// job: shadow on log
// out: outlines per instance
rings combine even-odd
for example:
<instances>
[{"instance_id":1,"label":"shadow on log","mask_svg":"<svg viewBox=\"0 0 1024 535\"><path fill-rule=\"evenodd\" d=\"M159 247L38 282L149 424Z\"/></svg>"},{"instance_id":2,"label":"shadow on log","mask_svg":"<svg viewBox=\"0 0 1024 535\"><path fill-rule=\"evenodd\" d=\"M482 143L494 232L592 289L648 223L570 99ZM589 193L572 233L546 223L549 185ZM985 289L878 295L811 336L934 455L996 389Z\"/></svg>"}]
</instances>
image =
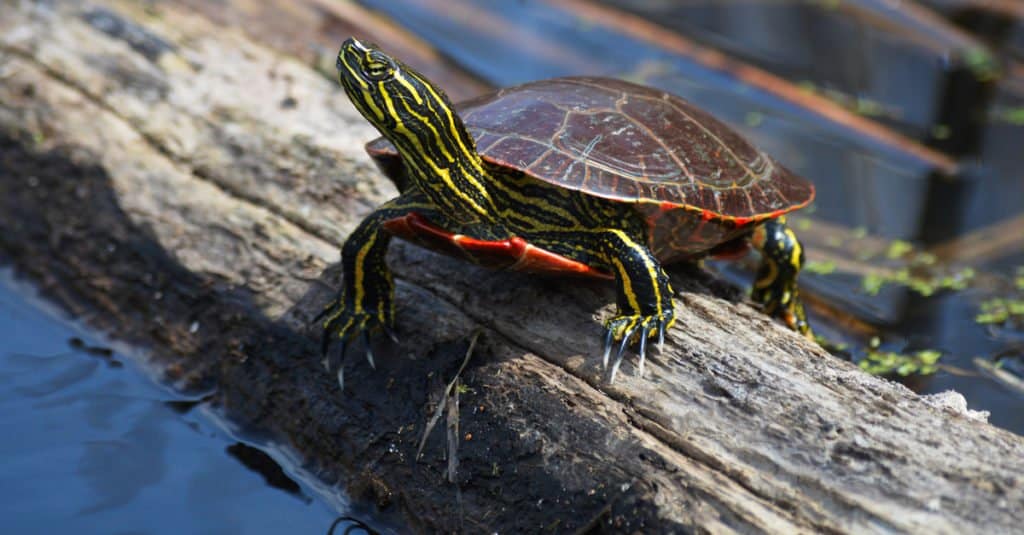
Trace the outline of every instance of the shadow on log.
<instances>
[{"instance_id":1,"label":"shadow on log","mask_svg":"<svg viewBox=\"0 0 1024 535\"><path fill-rule=\"evenodd\" d=\"M37 281L47 297L119 339L152 349L153 363L184 391L216 389L214 398L234 422L290 446L312 462L304 467L322 480L343 482L356 500L372 503L383 511L400 510L403 522L424 530L552 529L570 531L606 518L622 529L673 528L658 517L649 487L630 485L629 474L602 448L556 467L543 455L545 443L555 438L582 445L614 443L620 455L652 460L658 456L637 441L609 436L608 426L627 422L587 422L564 395L529 377L505 348L479 347L462 377L473 393L461 419L465 442L459 447L462 498L445 480L443 433L433 433L419 463L412 458L445 378L453 376L463 360L469 338L459 335L390 348L391 357L379 361L385 371L374 372L359 359L348 364L349 379L344 396L319 365L317 338L259 313L250 291L183 268L146 229L138 227L122 210L105 170L61 149L35 154L24 149L31 141L1 137L0 146L3 210L15 224L2 234L0 249L18 272ZM427 317L435 314L450 317L442 332L457 333L470 326L457 310L446 310L421 290L405 287L402 298L426 304L404 312ZM581 500L567 489L589 489ZM398 357L414 351L417 359Z\"/></svg>"},{"instance_id":2,"label":"shadow on log","mask_svg":"<svg viewBox=\"0 0 1024 535\"><path fill-rule=\"evenodd\" d=\"M110 32L76 2L6 6L0 21L0 133L0 257L78 317L153 354L152 365L184 388L215 389L214 400L232 419L295 451L305 470L418 531L572 532L581 529L653 532L1011 531L1024 522L1024 439L918 397L904 387L865 375L774 323L693 267L671 270L679 320L664 354L652 360L646 379L637 377L631 362L614 386L604 383L599 364L600 318L610 312L613 288L485 271L399 243L388 258L396 270L400 345L381 345L376 373L359 358L349 358L343 395L318 361L318 335L307 326L331 293L337 272L319 273L334 260L345 232L393 189L371 169L359 143L373 134L336 88L306 67L203 20L164 5L156 16L130 3L110 2L106 14L133 32ZM461 378L458 480L447 484L444 433L436 429L418 461L414 457L425 425L463 359L470 333L480 329L482 341ZM153 34L169 46L149 57L126 37Z\"/></svg>"}]
</instances>

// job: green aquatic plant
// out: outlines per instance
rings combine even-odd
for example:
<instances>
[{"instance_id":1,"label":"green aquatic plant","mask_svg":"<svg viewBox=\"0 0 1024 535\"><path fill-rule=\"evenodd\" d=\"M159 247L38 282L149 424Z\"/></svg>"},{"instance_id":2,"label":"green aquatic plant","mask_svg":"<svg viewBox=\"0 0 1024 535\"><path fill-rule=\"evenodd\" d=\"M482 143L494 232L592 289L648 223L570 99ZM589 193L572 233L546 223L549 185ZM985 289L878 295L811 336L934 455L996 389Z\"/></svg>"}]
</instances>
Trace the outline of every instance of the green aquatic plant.
<instances>
[{"instance_id":1,"label":"green aquatic plant","mask_svg":"<svg viewBox=\"0 0 1024 535\"><path fill-rule=\"evenodd\" d=\"M996 59L986 46L974 46L963 51L961 56L966 66L979 81L989 81L994 80L1001 75L1001 67Z\"/></svg>"},{"instance_id":2,"label":"green aquatic plant","mask_svg":"<svg viewBox=\"0 0 1024 535\"><path fill-rule=\"evenodd\" d=\"M814 333L814 341L825 350L833 354L844 353L849 349L849 345L846 343L833 341L818 333Z\"/></svg>"},{"instance_id":3,"label":"green aquatic plant","mask_svg":"<svg viewBox=\"0 0 1024 535\"><path fill-rule=\"evenodd\" d=\"M886 252L886 257L890 259L897 259L902 257L914 250L914 246L910 243L902 240L893 240L890 244Z\"/></svg>"},{"instance_id":4,"label":"green aquatic plant","mask_svg":"<svg viewBox=\"0 0 1024 535\"><path fill-rule=\"evenodd\" d=\"M834 260L816 261L807 261L803 268L805 272L814 273L820 275L826 275L834 273L838 267Z\"/></svg>"},{"instance_id":5,"label":"green aquatic plant","mask_svg":"<svg viewBox=\"0 0 1024 535\"><path fill-rule=\"evenodd\" d=\"M745 118L745 122L748 126L757 128L755 127L759 126L763 122L764 116L761 112L755 111L751 111L746 114Z\"/></svg>"},{"instance_id":6,"label":"green aquatic plant","mask_svg":"<svg viewBox=\"0 0 1024 535\"><path fill-rule=\"evenodd\" d=\"M952 132L951 127L945 124L937 124L933 126L932 125L931 134L935 139L942 140L947 139L951 136Z\"/></svg>"},{"instance_id":7,"label":"green aquatic plant","mask_svg":"<svg viewBox=\"0 0 1024 535\"><path fill-rule=\"evenodd\" d=\"M990 117L993 122L1002 122L1017 126L1024 126L1024 106L1018 106L1016 107L996 107L991 113Z\"/></svg>"},{"instance_id":8,"label":"green aquatic plant","mask_svg":"<svg viewBox=\"0 0 1024 535\"><path fill-rule=\"evenodd\" d=\"M858 364L861 369L873 375L891 375L906 376L914 374L921 375L927 375L935 373L938 369L938 362L942 355L941 351L933 350L920 350L909 354L887 351L881 351L876 348L869 348L865 356Z\"/></svg>"},{"instance_id":9,"label":"green aquatic plant","mask_svg":"<svg viewBox=\"0 0 1024 535\"><path fill-rule=\"evenodd\" d=\"M1008 321L1024 321L1024 299L1004 298L993 298L982 302L980 306L981 312L975 316L975 321L980 324L1002 324Z\"/></svg>"},{"instance_id":10,"label":"green aquatic plant","mask_svg":"<svg viewBox=\"0 0 1024 535\"><path fill-rule=\"evenodd\" d=\"M921 270L916 270L909 267L904 267L893 273L871 273L864 276L862 280L862 290L869 295L877 295L883 286L887 284L895 284L903 286L925 297L930 296L941 290L962 290L966 288L977 274L972 267L965 267L950 274L936 274Z\"/></svg>"}]
</instances>

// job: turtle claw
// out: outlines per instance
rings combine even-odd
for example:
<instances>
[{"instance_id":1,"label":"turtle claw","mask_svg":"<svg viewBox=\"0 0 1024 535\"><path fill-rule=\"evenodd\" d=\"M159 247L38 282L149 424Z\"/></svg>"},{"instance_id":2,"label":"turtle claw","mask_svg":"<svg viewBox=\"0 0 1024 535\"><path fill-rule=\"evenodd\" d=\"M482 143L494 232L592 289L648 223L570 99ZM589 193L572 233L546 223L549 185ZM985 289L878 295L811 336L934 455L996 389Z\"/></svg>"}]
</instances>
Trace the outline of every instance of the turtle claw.
<instances>
[{"instance_id":1,"label":"turtle claw","mask_svg":"<svg viewBox=\"0 0 1024 535\"><path fill-rule=\"evenodd\" d=\"M367 332L363 330L361 337L366 355L367 360L369 364L372 369L376 370L376 367L372 350L370 343L369 336Z\"/></svg>"},{"instance_id":2,"label":"turtle claw","mask_svg":"<svg viewBox=\"0 0 1024 535\"><path fill-rule=\"evenodd\" d=\"M666 327L666 322L659 322L658 327L658 341L657 346L659 355L663 353Z\"/></svg>"},{"instance_id":3,"label":"turtle claw","mask_svg":"<svg viewBox=\"0 0 1024 535\"><path fill-rule=\"evenodd\" d=\"M638 375L643 378L646 353L647 339L649 337L654 326L646 327L641 334L639 345L639 352Z\"/></svg>"},{"instance_id":4,"label":"turtle claw","mask_svg":"<svg viewBox=\"0 0 1024 535\"><path fill-rule=\"evenodd\" d=\"M614 340L614 332L611 328L607 328L605 337L604 342L604 348L602 362L603 369L607 371L609 358Z\"/></svg>"},{"instance_id":5,"label":"turtle claw","mask_svg":"<svg viewBox=\"0 0 1024 535\"><path fill-rule=\"evenodd\" d=\"M366 354L366 358L371 368L376 369L376 364L370 341L371 334L375 331L382 331L397 342L397 337L385 318L367 312L367 307L357 307L352 303L346 301L343 294L338 299L330 304L316 318L322 322L323 333L321 341L321 352L328 371L338 368L339 385L343 387L343 374L341 366L345 351L349 343L358 337L362 343ZM335 342L339 345L336 349L330 346Z\"/></svg>"},{"instance_id":6,"label":"turtle claw","mask_svg":"<svg viewBox=\"0 0 1024 535\"><path fill-rule=\"evenodd\" d=\"M657 333L658 337L659 354L663 348L665 331L674 321L673 313L670 311L659 316L655 315L644 316L638 315L621 316L613 318L607 322L604 344L603 367L607 370L608 360L611 353L612 345L615 341L621 340L609 377L609 383L613 383L616 377L624 357L626 349L631 343L639 342L638 353L639 357L638 368L638 374L642 377L644 373L648 340Z\"/></svg>"},{"instance_id":7,"label":"turtle claw","mask_svg":"<svg viewBox=\"0 0 1024 535\"><path fill-rule=\"evenodd\" d=\"M628 346L630 340L636 331L637 326L630 327L623 337L617 353L615 362L610 375L609 382L613 383L624 357L626 347Z\"/></svg>"},{"instance_id":8,"label":"turtle claw","mask_svg":"<svg viewBox=\"0 0 1024 535\"><path fill-rule=\"evenodd\" d=\"M397 345L401 343L397 334L393 328L387 325L382 326L383 331L388 338Z\"/></svg>"}]
</instances>

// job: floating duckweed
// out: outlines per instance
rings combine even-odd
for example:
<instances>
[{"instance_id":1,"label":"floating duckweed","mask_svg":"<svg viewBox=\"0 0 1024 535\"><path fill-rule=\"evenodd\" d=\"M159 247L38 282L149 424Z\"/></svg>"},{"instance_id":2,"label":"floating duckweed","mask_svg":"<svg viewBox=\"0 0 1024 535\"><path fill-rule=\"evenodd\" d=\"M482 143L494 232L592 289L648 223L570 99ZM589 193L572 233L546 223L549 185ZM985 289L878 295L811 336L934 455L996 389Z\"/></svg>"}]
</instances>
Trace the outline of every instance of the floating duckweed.
<instances>
[{"instance_id":1,"label":"floating duckweed","mask_svg":"<svg viewBox=\"0 0 1024 535\"><path fill-rule=\"evenodd\" d=\"M996 60L986 47L978 46L966 49L963 53L963 58L964 62L978 80L987 81L995 79L999 74L1000 69Z\"/></svg>"},{"instance_id":2,"label":"floating duckweed","mask_svg":"<svg viewBox=\"0 0 1024 535\"><path fill-rule=\"evenodd\" d=\"M886 277L878 274L870 273L863 277L861 286L863 291L867 294L873 296L878 294L882 287L887 281Z\"/></svg>"},{"instance_id":3,"label":"floating duckweed","mask_svg":"<svg viewBox=\"0 0 1024 535\"><path fill-rule=\"evenodd\" d=\"M762 113L755 111L751 111L746 114L745 118L745 122L748 126L753 127L758 127L763 121L764 117Z\"/></svg>"},{"instance_id":4,"label":"floating duckweed","mask_svg":"<svg viewBox=\"0 0 1024 535\"><path fill-rule=\"evenodd\" d=\"M884 115L884 107L878 102L874 100L865 98L857 98L856 103L855 112L861 115L876 117Z\"/></svg>"},{"instance_id":5,"label":"floating duckweed","mask_svg":"<svg viewBox=\"0 0 1024 535\"><path fill-rule=\"evenodd\" d=\"M867 228L863 226L859 226L851 229L851 236L856 239L861 239L867 236L868 232Z\"/></svg>"},{"instance_id":6,"label":"floating duckweed","mask_svg":"<svg viewBox=\"0 0 1024 535\"><path fill-rule=\"evenodd\" d=\"M1015 281L1016 288L1020 290L1024 290L1024 266L1020 266L1022 267L1017 267Z\"/></svg>"},{"instance_id":7,"label":"floating duckweed","mask_svg":"<svg viewBox=\"0 0 1024 535\"><path fill-rule=\"evenodd\" d=\"M907 376L913 374L927 375L935 373L938 368L937 363L943 354L936 350L922 350L909 354L881 351L871 349L858 364L861 369L873 375L892 375Z\"/></svg>"},{"instance_id":8,"label":"floating duckweed","mask_svg":"<svg viewBox=\"0 0 1024 535\"><path fill-rule=\"evenodd\" d=\"M895 240L890 243L886 253L887 258L892 259L897 259L902 257L906 254L913 250L913 246L908 242L901 240Z\"/></svg>"},{"instance_id":9,"label":"floating duckweed","mask_svg":"<svg viewBox=\"0 0 1024 535\"><path fill-rule=\"evenodd\" d=\"M804 218L799 218L794 223L797 229L801 231L805 231L810 229L812 225L811 220Z\"/></svg>"},{"instance_id":10,"label":"floating duckweed","mask_svg":"<svg viewBox=\"0 0 1024 535\"><path fill-rule=\"evenodd\" d=\"M972 267L966 267L952 274L940 276L915 274L910 268L904 267L892 274L869 274L864 276L862 280L862 290L869 295L877 295L883 286L890 283L903 286L925 297L931 296L940 290L962 290L966 288L977 274Z\"/></svg>"},{"instance_id":11,"label":"floating duckweed","mask_svg":"<svg viewBox=\"0 0 1024 535\"><path fill-rule=\"evenodd\" d=\"M999 121L1018 126L1024 126L1024 106L1014 107L1002 108L995 110L992 116L994 121Z\"/></svg>"},{"instance_id":12,"label":"floating duckweed","mask_svg":"<svg viewBox=\"0 0 1024 535\"><path fill-rule=\"evenodd\" d=\"M824 261L810 261L806 263L803 269L806 272L814 273L820 275L827 275L835 272L837 266L835 261L831 260Z\"/></svg>"},{"instance_id":13,"label":"floating duckweed","mask_svg":"<svg viewBox=\"0 0 1024 535\"><path fill-rule=\"evenodd\" d=\"M981 303L981 312L975 316L975 321L980 324L1002 324L1011 319L1024 319L1024 300L1018 299L994 298L985 301Z\"/></svg>"},{"instance_id":14,"label":"floating duckweed","mask_svg":"<svg viewBox=\"0 0 1024 535\"><path fill-rule=\"evenodd\" d=\"M940 140L948 139L951 134L951 129L949 125L941 124L937 124L932 127L931 131L932 135L935 139Z\"/></svg>"},{"instance_id":15,"label":"floating duckweed","mask_svg":"<svg viewBox=\"0 0 1024 535\"><path fill-rule=\"evenodd\" d=\"M813 335L816 342L820 346L830 352L843 352L850 348L848 344L841 342L835 342L827 338L816 332Z\"/></svg>"}]
</instances>

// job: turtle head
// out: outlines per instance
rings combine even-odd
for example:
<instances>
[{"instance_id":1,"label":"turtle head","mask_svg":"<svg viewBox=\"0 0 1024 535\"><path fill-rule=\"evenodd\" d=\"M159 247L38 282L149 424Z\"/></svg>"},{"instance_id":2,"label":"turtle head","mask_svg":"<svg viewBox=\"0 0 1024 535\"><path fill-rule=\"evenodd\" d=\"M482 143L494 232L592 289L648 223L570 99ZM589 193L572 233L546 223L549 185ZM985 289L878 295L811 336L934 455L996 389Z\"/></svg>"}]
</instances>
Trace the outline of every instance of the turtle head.
<instances>
[{"instance_id":1,"label":"turtle head","mask_svg":"<svg viewBox=\"0 0 1024 535\"><path fill-rule=\"evenodd\" d=\"M340 82L356 108L390 140L404 153L403 148L415 146L422 150L443 146L450 150L464 150L476 154L472 138L466 134L463 124L444 92L416 71L373 45L349 38L342 45L337 60Z\"/></svg>"},{"instance_id":2,"label":"turtle head","mask_svg":"<svg viewBox=\"0 0 1024 535\"><path fill-rule=\"evenodd\" d=\"M408 78L408 68L373 45L364 44L353 38L349 38L343 44L339 52L336 64L339 73L340 83L354 104L364 116L379 128L386 121L388 110L384 97L395 94L399 77Z\"/></svg>"},{"instance_id":3,"label":"turtle head","mask_svg":"<svg viewBox=\"0 0 1024 535\"><path fill-rule=\"evenodd\" d=\"M485 184L489 177L473 140L444 92L420 74L376 47L350 38L341 47L337 60L340 82L353 104L397 149L413 181L448 217L462 222L477 221L494 221L495 210Z\"/></svg>"}]
</instances>

